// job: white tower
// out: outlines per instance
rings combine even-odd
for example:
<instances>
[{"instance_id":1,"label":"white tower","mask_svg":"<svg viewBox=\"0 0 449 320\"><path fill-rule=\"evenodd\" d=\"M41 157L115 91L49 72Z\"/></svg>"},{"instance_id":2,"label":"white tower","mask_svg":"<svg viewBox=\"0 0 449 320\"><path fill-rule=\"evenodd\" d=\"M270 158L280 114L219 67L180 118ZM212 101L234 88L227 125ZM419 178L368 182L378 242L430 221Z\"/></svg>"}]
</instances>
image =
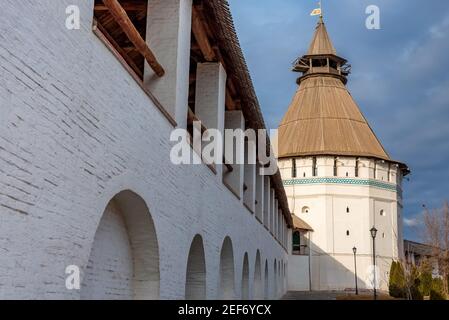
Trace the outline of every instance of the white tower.
<instances>
[{"instance_id":1,"label":"white tower","mask_svg":"<svg viewBox=\"0 0 449 320\"><path fill-rule=\"evenodd\" d=\"M294 71L303 73L297 82L299 87L287 112L279 127L279 166L292 213L306 222L314 231L309 233L310 263L309 270L311 290L342 290L355 288L355 273L353 248L357 247L358 288L372 288L373 241L369 230L374 226L378 229L376 240L377 288L387 290L391 261L402 258L402 204L401 183L403 176L409 173L407 166L390 158L375 135L345 86L350 69L345 59L337 55L321 17L308 52L294 63ZM289 279L296 279L295 273L305 274L295 266L299 266L292 251L291 261L295 264L289 266ZM300 279L301 283L309 283Z\"/></svg>"}]
</instances>

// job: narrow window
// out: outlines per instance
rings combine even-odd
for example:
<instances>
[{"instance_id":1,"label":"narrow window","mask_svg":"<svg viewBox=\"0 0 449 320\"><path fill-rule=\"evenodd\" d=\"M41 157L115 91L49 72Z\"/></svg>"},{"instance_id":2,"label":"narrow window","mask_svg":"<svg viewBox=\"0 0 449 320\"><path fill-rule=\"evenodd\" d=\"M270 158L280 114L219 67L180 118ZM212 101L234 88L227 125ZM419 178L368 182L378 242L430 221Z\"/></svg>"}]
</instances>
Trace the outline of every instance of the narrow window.
<instances>
[{"instance_id":1,"label":"narrow window","mask_svg":"<svg viewBox=\"0 0 449 320\"><path fill-rule=\"evenodd\" d=\"M380 213L381 216L386 216L386 214L384 210L381 210Z\"/></svg>"},{"instance_id":2,"label":"narrow window","mask_svg":"<svg viewBox=\"0 0 449 320\"><path fill-rule=\"evenodd\" d=\"M374 161L374 179L378 178L377 177L377 163L378 162Z\"/></svg>"},{"instance_id":3,"label":"narrow window","mask_svg":"<svg viewBox=\"0 0 449 320\"><path fill-rule=\"evenodd\" d=\"M350 213L350 210L348 206L346 209L346 213Z\"/></svg>"},{"instance_id":4,"label":"narrow window","mask_svg":"<svg viewBox=\"0 0 449 320\"><path fill-rule=\"evenodd\" d=\"M305 178L306 177L306 173L304 171L303 173L303 177Z\"/></svg>"},{"instance_id":5,"label":"narrow window","mask_svg":"<svg viewBox=\"0 0 449 320\"><path fill-rule=\"evenodd\" d=\"M292 159L292 177L295 178L297 177L296 160L297 159Z\"/></svg>"},{"instance_id":6,"label":"narrow window","mask_svg":"<svg viewBox=\"0 0 449 320\"><path fill-rule=\"evenodd\" d=\"M356 158L355 169L355 177L359 177L359 158Z\"/></svg>"},{"instance_id":7,"label":"narrow window","mask_svg":"<svg viewBox=\"0 0 449 320\"><path fill-rule=\"evenodd\" d=\"M346 173L346 177L349 177L349 173L347 171Z\"/></svg>"},{"instance_id":8,"label":"narrow window","mask_svg":"<svg viewBox=\"0 0 449 320\"><path fill-rule=\"evenodd\" d=\"M388 176L387 177L389 183L391 180L390 176L391 172L391 165L389 162L388 166L388 170L387 174Z\"/></svg>"},{"instance_id":9,"label":"narrow window","mask_svg":"<svg viewBox=\"0 0 449 320\"><path fill-rule=\"evenodd\" d=\"M346 232L347 237L348 236L350 235L350 231L348 229Z\"/></svg>"},{"instance_id":10,"label":"narrow window","mask_svg":"<svg viewBox=\"0 0 449 320\"><path fill-rule=\"evenodd\" d=\"M315 157L313 157L312 171L312 175L315 176L317 176L317 158Z\"/></svg>"},{"instance_id":11,"label":"narrow window","mask_svg":"<svg viewBox=\"0 0 449 320\"><path fill-rule=\"evenodd\" d=\"M299 254L301 249L301 240L300 233L299 231L295 231L293 234L293 253L295 254Z\"/></svg>"},{"instance_id":12,"label":"narrow window","mask_svg":"<svg viewBox=\"0 0 449 320\"><path fill-rule=\"evenodd\" d=\"M333 172L333 174L336 178L337 174L337 157L334 157Z\"/></svg>"}]
</instances>

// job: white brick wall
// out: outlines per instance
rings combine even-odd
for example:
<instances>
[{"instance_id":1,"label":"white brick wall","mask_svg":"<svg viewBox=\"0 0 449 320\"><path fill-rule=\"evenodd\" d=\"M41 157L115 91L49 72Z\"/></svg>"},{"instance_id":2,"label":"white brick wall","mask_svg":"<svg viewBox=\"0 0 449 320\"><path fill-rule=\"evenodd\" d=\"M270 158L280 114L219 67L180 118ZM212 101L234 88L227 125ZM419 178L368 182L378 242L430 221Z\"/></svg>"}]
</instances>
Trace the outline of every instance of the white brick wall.
<instances>
[{"instance_id":1,"label":"white brick wall","mask_svg":"<svg viewBox=\"0 0 449 320\"><path fill-rule=\"evenodd\" d=\"M0 275L0 298L78 299L80 291L68 291L65 287L65 267L73 264L86 267L97 227L107 204L120 191L129 189L140 195L147 204L155 224L160 255L161 298L176 299L184 297L187 256L193 236L200 233L204 240L207 272L207 298L218 297L220 246L227 235L232 239L236 274L241 275L244 252L249 254L249 284L252 289L256 251L260 248L262 265L268 259L270 282L274 259L286 260L286 254L279 245L206 166L173 166L169 160L169 136L173 128L105 46L91 31L93 0L43 0L23 1L3 0L0 24ZM70 4L78 4L81 10L81 31L65 29L65 7ZM237 290L242 286L238 277Z\"/></svg>"}]
</instances>

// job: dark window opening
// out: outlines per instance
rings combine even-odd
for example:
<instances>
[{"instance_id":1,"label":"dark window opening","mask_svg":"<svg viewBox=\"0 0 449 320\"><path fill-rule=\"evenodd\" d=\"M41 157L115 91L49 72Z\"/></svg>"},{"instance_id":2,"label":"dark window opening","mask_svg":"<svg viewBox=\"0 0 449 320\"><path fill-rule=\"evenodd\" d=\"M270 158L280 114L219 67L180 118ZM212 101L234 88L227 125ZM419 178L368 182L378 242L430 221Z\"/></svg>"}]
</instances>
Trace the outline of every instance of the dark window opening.
<instances>
[{"instance_id":1,"label":"dark window opening","mask_svg":"<svg viewBox=\"0 0 449 320\"><path fill-rule=\"evenodd\" d=\"M327 59L312 59L312 67L326 67L327 65Z\"/></svg>"},{"instance_id":2,"label":"dark window opening","mask_svg":"<svg viewBox=\"0 0 449 320\"><path fill-rule=\"evenodd\" d=\"M338 175L337 170L337 159L335 156L334 160L333 171L333 175L336 176Z\"/></svg>"},{"instance_id":3,"label":"dark window opening","mask_svg":"<svg viewBox=\"0 0 449 320\"><path fill-rule=\"evenodd\" d=\"M299 231L295 231L293 234L293 252L299 252L301 248L301 240L300 233Z\"/></svg>"},{"instance_id":4,"label":"dark window opening","mask_svg":"<svg viewBox=\"0 0 449 320\"><path fill-rule=\"evenodd\" d=\"M296 160L297 159L292 159L292 177L295 178L297 177Z\"/></svg>"},{"instance_id":5,"label":"dark window opening","mask_svg":"<svg viewBox=\"0 0 449 320\"><path fill-rule=\"evenodd\" d=\"M356 159L355 168L355 177L359 177L359 158Z\"/></svg>"},{"instance_id":6,"label":"dark window opening","mask_svg":"<svg viewBox=\"0 0 449 320\"><path fill-rule=\"evenodd\" d=\"M337 70L338 69L338 65L336 61L330 60L330 67Z\"/></svg>"},{"instance_id":7,"label":"dark window opening","mask_svg":"<svg viewBox=\"0 0 449 320\"><path fill-rule=\"evenodd\" d=\"M348 236L350 235L350 231L348 229L346 232L347 237Z\"/></svg>"},{"instance_id":8,"label":"dark window opening","mask_svg":"<svg viewBox=\"0 0 449 320\"><path fill-rule=\"evenodd\" d=\"M317 176L317 158L315 157L313 157L312 172L312 176Z\"/></svg>"},{"instance_id":9,"label":"dark window opening","mask_svg":"<svg viewBox=\"0 0 449 320\"><path fill-rule=\"evenodd\" d=\"M346 213L350 213L350 210L348 206L346 209Z\"/></svg>"}]
</instances>

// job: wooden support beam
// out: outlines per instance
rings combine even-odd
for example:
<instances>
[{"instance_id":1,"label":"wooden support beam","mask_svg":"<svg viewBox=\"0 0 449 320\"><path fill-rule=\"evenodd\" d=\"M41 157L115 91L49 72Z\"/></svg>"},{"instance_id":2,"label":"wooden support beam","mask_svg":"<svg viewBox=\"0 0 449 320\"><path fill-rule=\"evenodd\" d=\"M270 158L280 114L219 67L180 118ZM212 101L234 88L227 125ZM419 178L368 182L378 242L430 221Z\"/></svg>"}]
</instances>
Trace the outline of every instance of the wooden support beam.
<instances>
[{"instance_id":1,"label":"wooden support beam","mask_svg":"<svg viewBox=\"0 0 449 320\"><path fill-rule=\"evenodd\" d=\"M142 71L139 68L135 63L133 59L129 57L128 52L125 48L120 47L120 46L107 31L98 21L99 20L94 19L94 25L93 27L98 29L110 43L114 48L118 52L137 75L141 80L143 77Z\"/></svg>"},{"instance_id":2,"label":"wooden support beam","mask_svg":"<svg viewBox=\"0 0 449 320\"><path fill-rule=\"evenodd\" d=\"M128 16L126 12L117 0L102 0L104 4L109 10L114 19L124 32L139 52L143 55L145 59L156 74L161 77L165 74L165 70L163 68L158 62L155 56L137 30Z\"/></svg>"},{"instance_id":3,"label":"wooden support beam","mask_svg":"<svg viewBox=\"0 0 449 320\"><path fill-rule=\"evenodd\" d=\"M192 31L198 45L206 61L210 62L215 60L216 58L213 48L210 43L205 29L202 21L195 7L193 7L192 12Z\"/></svg>"}]
</instances>

